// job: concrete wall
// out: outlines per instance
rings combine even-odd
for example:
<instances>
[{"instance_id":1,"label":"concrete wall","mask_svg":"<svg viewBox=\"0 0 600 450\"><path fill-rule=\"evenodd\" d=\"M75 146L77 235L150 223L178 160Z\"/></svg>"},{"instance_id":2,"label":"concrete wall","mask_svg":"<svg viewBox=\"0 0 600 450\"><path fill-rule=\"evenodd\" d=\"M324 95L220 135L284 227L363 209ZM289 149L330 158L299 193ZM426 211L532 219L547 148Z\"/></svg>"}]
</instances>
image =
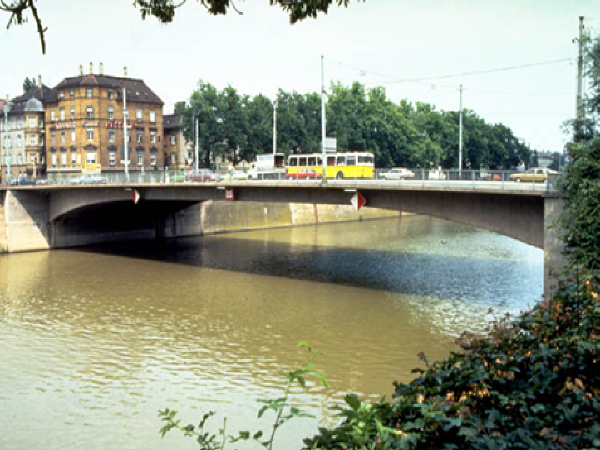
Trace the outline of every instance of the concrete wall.
<instances>
[{"instance_id":1,"label":"concrete wall","mask_svg":"<svg viewBox=\"0 0 600 450\"><path fill-rule=\"evenodd\" d=\"M46 250L50 248L48 195L44 193L6 190L4 195L2 204L3 226L0 237L3 250L10 252L19 252L39 250Z\"/></svg>"}]
</instances>

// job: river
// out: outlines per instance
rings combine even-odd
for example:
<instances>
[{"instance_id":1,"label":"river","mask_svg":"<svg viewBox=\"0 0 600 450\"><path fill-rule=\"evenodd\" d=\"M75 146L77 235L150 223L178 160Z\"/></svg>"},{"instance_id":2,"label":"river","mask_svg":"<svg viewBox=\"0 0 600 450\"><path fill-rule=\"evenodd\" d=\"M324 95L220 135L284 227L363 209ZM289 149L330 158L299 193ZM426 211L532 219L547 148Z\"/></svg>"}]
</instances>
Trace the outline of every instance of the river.
<instances>
[{"instance_id":1,"label":"river","mask_svg":"<svg viewBox=\"0 0 600 450\"><path fill-rule=\"evenodd\" d=\"M346 392L355 392L371 400L393 393L392 381L409 382L413 367L424 367L416 355L422 350L430 359L442 358L454 349L453 338L465 329L479 332L491 318L488 311L517 313L538 301L543 289L543 251L504 237L462 225L422 216L408 216L393 219L233 233L161 242L140 242L66 250L0 256L0 450L58 449L116 450L197 449L193 441L174 432L160 439L157 411L166 407L178 410L183 423L195 423L210 409L218 413L209 423L216 433L226 415L228 431L256 430L257 399L281 396L285 380L278 374L298 367L307 351L295 347L302 340L327 353L315 361L328 375L329 387L326 391L311 381L306 390L293 389L292 402L314 414L316 419L300 419L282 428L276 440L276 449L300 448L302 437L314 434L317 425L331 425L337 420L327 407L341 403ZM266 431L272 415L259 423Z\"/></svg>"}]
</instances>

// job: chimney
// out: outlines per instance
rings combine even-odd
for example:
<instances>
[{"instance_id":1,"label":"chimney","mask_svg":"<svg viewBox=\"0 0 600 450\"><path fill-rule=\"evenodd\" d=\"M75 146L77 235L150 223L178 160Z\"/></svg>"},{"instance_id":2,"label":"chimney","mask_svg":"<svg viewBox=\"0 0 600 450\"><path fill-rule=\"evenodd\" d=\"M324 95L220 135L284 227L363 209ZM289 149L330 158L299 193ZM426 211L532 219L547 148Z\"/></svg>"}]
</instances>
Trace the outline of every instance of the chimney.
<instances>
[{"instance_id":1,"label":"chimney","mask_svg":"<svg viewBox=\"0 0 600 450\"><path fill-rule=\"evenodd\" d=\"M99 69L99 74L102 75L103 75L103 64L104 63L100 62Z\"/></svg>"},{"instance_id":2,"label":"chimney","mask_svg":"<svg viewBox=\"0 0 600 450\"><path fill-rule=\"evenodd\" d=\"M94 74L93 73L93 64L94 63L90 62L90 75Z\"/></svg>"},{"instance_id":3,"label":"chimney","mask_svg":"<svg viewBox=\"0 0 600 450\"><path fill-rule=\"evenodd\" d=\"M38 76L38 87L41 88L42 88L42 78L40 73Z\"/></svg>"},{"instance_id":4,"label":"chimney","mask_svg":"<svg viewBox=\"0 0 600 450\"><path fill-rule=\"evenodd\" d=\"M83 67L80 63L79 69L80 75L83 75Z\"/></svg>"},{"instance_id":5,"label":"chimney","mask_svg":"<svg viewBox=\"0 0 600 450\"><path fill-rule=\"evenodd\" d=\"M124 70L124 77L127 77L127 68L125 65Z\"/></svg>"}]
</instances>

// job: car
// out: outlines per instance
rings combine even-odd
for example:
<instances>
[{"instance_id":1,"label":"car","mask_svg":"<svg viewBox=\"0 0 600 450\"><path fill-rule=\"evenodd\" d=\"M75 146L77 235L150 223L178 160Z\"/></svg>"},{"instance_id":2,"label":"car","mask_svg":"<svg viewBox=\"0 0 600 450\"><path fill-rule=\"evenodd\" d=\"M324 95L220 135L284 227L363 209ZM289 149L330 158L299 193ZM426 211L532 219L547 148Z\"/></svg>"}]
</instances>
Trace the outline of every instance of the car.
<instances>
[{"instance_id":1,"label":"car","mask_svg":"<svg viewBox=\"0 0 600 450\"><path fill-rule=\"evenodd\" d=\"M536 168L531 168L526 171L522 173L516 173L510 175L510 180L519 183L522 181L525 182L532 182L547 183L548 177L550 175L556 175L559 173L554 170L546 168L534 167Z\"/></svg>"},{"instance_id":2,"label":"car","mask_svg":"<svg viewBox=\"0 0 600 450\"><path fill-rule=\"evenodd\" d=\"M182 182L186 180L186 173L184 172L177 172L169 174L169 178L170 182Z\"/></svg>"},{"instance_id":3,"label":"car","mask_svg":"<svg viewBox=\"0 0 600 450\"><path fill-rule=\"evenodd\" d=\"M73 178L69 180L69 184L106 184L106 179L98 174L83 174Z\"/></svg>"},{"instance_id":4,"label":"car","mask_svg":"<svg viewBox=\"0 0 600 450\"><path fill-rule=\"evenodd\" d=\"M233 173L229 173L224 177L225 179L236 180L247 180L249 176L248 173L241 171L234 171Z\"/></svg>"},{"instance_id":5,"label":"car","mask_svg":"<svg viewBox=\"0 0 600 450\"><path fill-rule=\"evenodd\" d=\"M220 175L216 174L213 170L207 169L200 169L196 172L192 171L186 177L186 181L220 181L221 179Z\"/></svg>"},{"instance_id":6,"label":"car","mask_svg":"<svg viewBox=\"0 0 600 450\"><path fill-rule=\"evenodd\" d=\"M415 178L415 173L408 169L401 167L397 168L392 168L389 172L381 173L381 178L385 180L397 180L409 178Z\"/></svg>"},{"instance_id":7,"label":"car","mask_svg":"<svg viewBox=\"0 0 600 450\"><path fill-rule=\"evenodd\" d=\"M19 186L28 185L36 185L37 183L35 179L30 179L24 176L19 176L15 178L11 178L9 182L9 185L14 186L21 185Z\"/></svg>"},{"instance_id":8,"label":"car","mask_svg":"<svg viewBox=\"0 0 600 450\"><path fill-rule=\"evenodd\" d=\"M313 169L302 169L297 172L293 173L288 173L285 175L286 179L305 179L303 180L312 179L322 179L322 174L317 172Z\"/></svg>"}]
</instances>

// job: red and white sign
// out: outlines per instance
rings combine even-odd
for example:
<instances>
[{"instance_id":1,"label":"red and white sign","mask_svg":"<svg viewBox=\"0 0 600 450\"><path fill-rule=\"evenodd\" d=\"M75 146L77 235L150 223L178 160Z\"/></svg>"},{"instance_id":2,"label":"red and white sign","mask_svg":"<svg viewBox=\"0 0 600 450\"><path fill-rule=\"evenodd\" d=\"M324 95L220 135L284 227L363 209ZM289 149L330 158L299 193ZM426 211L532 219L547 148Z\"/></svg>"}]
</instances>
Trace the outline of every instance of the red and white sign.
<instances>
[{"instance_id":1,"label":"red and white sign","mask_svg":"<svg viewBox=\"0 0 600 450\"><path fill-rule=\"evenodd\" d=\"M231 201L235 200L234 189L233 187L226 187L225 190L225 200L227 200Z\"/></svg>"},{"instance_id":2,"label":"red and white sign","mask_svg":"<svg viewBox=\"0 0 600 450\"><path fill-rule=\"evenodd\" d=\"M138 203L140 199L140 195L138 191L137 190L133 190L131 196L132 199L135 205L136 204Z\"/></svg>"},{"instance_id":3,"label":"red and white sign","mask_svg":"<svg viewBox=\"0 0 600 450\"><path fill-rule=\"evenodd\" d=\"M352 196L351 201L351 203L357 212L360 208L366 204L366 200L358 191Z\"/></svg>"}]
</instances>

